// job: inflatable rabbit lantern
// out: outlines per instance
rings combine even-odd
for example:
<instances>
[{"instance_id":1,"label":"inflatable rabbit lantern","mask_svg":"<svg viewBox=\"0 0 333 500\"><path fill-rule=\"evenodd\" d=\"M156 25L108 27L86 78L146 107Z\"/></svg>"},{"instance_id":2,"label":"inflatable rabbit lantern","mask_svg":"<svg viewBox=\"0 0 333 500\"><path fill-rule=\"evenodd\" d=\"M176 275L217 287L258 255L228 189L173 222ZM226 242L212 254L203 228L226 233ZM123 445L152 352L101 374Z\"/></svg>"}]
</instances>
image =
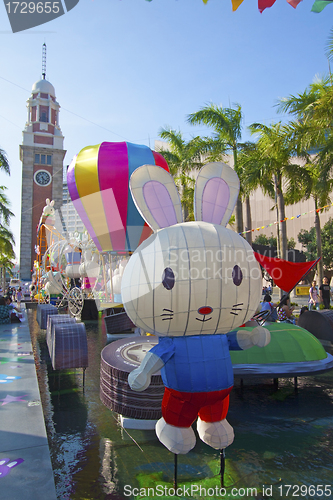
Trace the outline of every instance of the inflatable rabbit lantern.
<instances>
[{"instance_id":1,"label":"inflatable rabbit lantern","mask_svg":"<svg viewBox=\"0 0 333 500\"><path fill-rule=\"evenodd\" d=\"M127 314L136 325L159 337L159 343L148 352L139 367L130 373L128 381L132 390L141 391L148 387L152 373L160 369L165 388L162 409L162 418L156 423L156 432L160 441L174 454L185 454L195 446L196 437L191 426L198 416L197 427L199 437L212 448L221 449L231 444L234 438L233 429L226 419L229 403L229 394L233 385L233 371L229 350L247 349L255 345L264 348L270 341L269 330L259 326L250 332L239 327L253 316L260 300L262 276L251 247L241 236L226 227L238 197L239 181L236 172L223 163L209 163L201 169L196 182L194 198L195 222L183 222L179 195L171 175L157 166L145 165L134 171L130 180L131 192L140 213L155 232L136 249L126 266L122 281L122 298Z\"/></svg>"},{"instance_id":2,"label":"inflatable rabbit lantern","mask_svg":"<svg viewBox=\"0 0 333 500\"><path fill-rule=\"evenodd\" d=\"M55 215L54 202L54 200L50 201L51 200L47 198L45 201L46 201L46 205L43 209L43 211L42 215L46 217L51 216L51 217Z\"/></svg>"},{"instance_id":3,"label":"inflatable rabbit lantern","mask_svg":"<svg viewBox=\"0 0 333 500\"><path fill-rule=\"evenodd\" d=\"M49 226L54 226L55 222L55 216L54 201L53 199L50 203L50 198L45 199L46 205L44 208L37 227L37 235L39 235L41 229L43 224L45 224Z\"/></svg>"}]
</instances>

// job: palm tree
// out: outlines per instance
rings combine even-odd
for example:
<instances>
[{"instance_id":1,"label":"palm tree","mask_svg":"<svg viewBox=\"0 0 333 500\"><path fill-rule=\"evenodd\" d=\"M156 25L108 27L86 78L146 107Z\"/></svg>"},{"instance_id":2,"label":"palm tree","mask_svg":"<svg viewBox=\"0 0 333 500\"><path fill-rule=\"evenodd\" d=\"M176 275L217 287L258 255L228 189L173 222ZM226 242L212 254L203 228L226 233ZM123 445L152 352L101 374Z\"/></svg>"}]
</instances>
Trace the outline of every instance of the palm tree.
<instances>
[{"instance_id":1,"label":"palm tree","mask_svg":"<svg viewBox=\"0 0 333 500\"><path fill-rule=\"evenodd\" d=\"M15 259L15 254L13 248L14 242L14 237L11 231L0 224L0 281L3 291L5 290L5 279L6 271L10 271L14 265L13 259Z\"/></svg>"},{"instance_id":2,"label":"palm tree","mask_svg":"<svg viewBox=\"0 0 333 500\"><path fill-rule=\"evenodd\" d=\"M258 123L254 123L249 128L253 134L260 134L256 144L259 161L259 166L261 170L261 177L265 182L265 190L272 198L274 193L275 204L277 209L278 225L278 247L280 259L287 259L287 248L288 247L287 236L285 210L285 205L294 203L300 199L301 194L297 191L296 186L302 186L301 181L305 171L292 161L294 154L295 148L294 144L290 141L289 128L278 123L268 126Z\"/></svg>"},{"instance_id":3,"label":"palm tree","mask_svg":"<svg viewBox=\"0 0 333 500\"><path fill-rule=\"evenodd\" d=\"M234 168L237 174L239 174L238 157L238 152L240 147L242 115L241 106L237 104L235 109L218 106L210 103L197 112L188 115L187 121L192 124L203 124L213 128L214 132L212 139L208 142L211 153L210 159L222 159L222 156L228 151L232 151L234 163ZM237 232L243 233L243 218L241 197L237 199L236 212L236 224Z\"/></svg>"},{"instance_id":4,"label":"palm tree","mask_svg":"<svg viewBox=\"0 0 333 500\"><path fill-rule=\"evenodd\" d=\"M0 169L4 171L9 175L10 175L10 169L9 164L7 159L6 154L1 148L0 150Z\"/></svg>"},{"instance_id":5,"label":"palm tree","mask_svg":"<svg viewBox=\"0 0 333 500\"><path fill-rule=\"evenodd\" d=\"M322 257L321 230L319 208L330 203L329 194L332 188L333 141L332 129L333 117L332 110L326 107L333 104L332 86L329 78L324 78L313 83L301 94L282 99L278 105L278 111L288 112L296 116L297 120L290 123L291 135L296 146L297 154L306 158L306 169L308 177L303 185L305 198L313 197L315 208L315 224L318 256ZM318 278L321 283L323 277L323 263L321 258L317 265Z\"/></svg>"},{"instance_id":6,"label":"palm tree","mask_svg":"<svg viewBox=\"0 0 333 500\"><path fill-rule=\"evenodd\" d=\"M14 214L9 208L9 201L4 192L8 189L4 186L0 186L0 227L7 226L9 225L12 216L13 218Z\"/></svg>"},{"instance_id":7,"label":"palm tree","mask_svg":"<svg viewBox=\"0 0 333 500\"><path fill-rule=\"evenodd\" d=\"M259 151L255 143L251 142L245 142L242 146L238 156L238 167L241 186L241 195L245 205L245 231L248 231L245 236L248 243L252 246L252 221L250 199L250 195L259 187L261 187L264 193L274 198L274 187L269 176L265 176L265 171L262 167L262 162Z\"/></svg>"},{"instance_id":8,"label":"palm tree","mask_svg":"<svg viewBox=\"0 0 333 500\"><path fill-rule=\"evenodd\" d=\"M168 142L170 150L160 149L159 153L163 155L169 166L170 172L175 178L175 182L180 187L184 219L185 221L194 219L193 208L193 200L195 180L190 176L193 170L201 168L202 164L201 155L207 151L207 144L205 140L199 137L195 137L186 143L180 131L176 131L170 128L168 129L165 128L160 131L160 137Z\"/></svg>"},{"instance_id":9,"label":"palm tree","mask_svg":"<svg viewBox=\"0 0 333 500\"><path fill-rule=\"evenodd\" d=\"M6 270L11 270L14 265L12 261L15 257L13 246L15 243L13 234L9 229L10 218L14 215L9 208L9 201L5 193L7 188L4 186L0 186L0 281L4 291L5 285L5 278ZM10 169L8 160L5 152L0 148L0 170L4 171L6 174L10 175Z\"/></svg>"}]
</instances>

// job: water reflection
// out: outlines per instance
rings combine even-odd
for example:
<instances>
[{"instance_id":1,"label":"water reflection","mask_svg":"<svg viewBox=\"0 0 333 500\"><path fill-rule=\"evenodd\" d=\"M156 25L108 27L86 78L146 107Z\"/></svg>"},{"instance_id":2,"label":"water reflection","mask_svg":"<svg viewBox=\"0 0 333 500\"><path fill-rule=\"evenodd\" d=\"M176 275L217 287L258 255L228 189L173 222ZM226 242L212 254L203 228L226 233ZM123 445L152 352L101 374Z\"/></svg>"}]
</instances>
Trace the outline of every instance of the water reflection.
<instances>
[{"instance_id":1,"label":"water reflection","mask_svg":"<svg viewBox=\"0 0 333 500\"><path fill-rule=\"evenodd\" d=\"M84 392L82 370L52 371L45 341L45 333L40 331L35 319L35 311L29 311L28 318L35 351L38 360L38 374L55 478L58 500L97 500L135 498L124 494L124 485L154 487L157 483L172 487L174 470L173 455L158 442L154 431L123 430L118 423L117 415L108 410L99 399L100 352L108 342L101 318L96 322L85 322L88 336L89 366L86 371ZM281 491L277 487L285 484L328 485L332 483L333 451L333 373L329 372L320 376L298 378L298 392L294 391L293 379L280 380L278 391L269 378L260 382L246 381L242 389L238 380L231 395L228 419L235 429L235 441L226 451L227 465L225 479L229 494L232 487L243 488L253 487L257 489L257 498L265 498L263 491L269 485L273 485L273 498L292 498L292 492ZM211 486L219 483L219 454L198 440L195 449L186 456L180 456L178 462L178 480L180 485L193 483ZM315 498L306 493L302 498ZM324 498L333 498L333 485L331 497L325 494ZM199 495L192 495L196 498L204 498Z\"/></svg>"}]
</instances>

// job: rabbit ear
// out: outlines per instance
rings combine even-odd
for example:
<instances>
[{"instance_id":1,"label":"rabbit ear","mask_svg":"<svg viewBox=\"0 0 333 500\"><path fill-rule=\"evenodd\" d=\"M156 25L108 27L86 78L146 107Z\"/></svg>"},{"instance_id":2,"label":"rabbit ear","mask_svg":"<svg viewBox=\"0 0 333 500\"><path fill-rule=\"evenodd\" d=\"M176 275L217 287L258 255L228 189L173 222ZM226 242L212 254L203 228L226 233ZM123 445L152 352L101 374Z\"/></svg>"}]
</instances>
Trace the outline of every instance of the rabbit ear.
<instances>
[{"instance_id":1,"label":"rabbit ear","mask_svg":"<svg viewBox=\"0 0 333 500\"><path fill-rule=\"evenodd\" d=\"M53 199L50 203L50 206L53 207L55 202L54 201Z\"/></svg>"},{"instance_id":2,"label":"rabbit ear","mask_svg":"<svg viewBox=\"0 0 333 500\"><path fill-rule=\"evenodd\" d=\"M204 166L200 171L196 182L194 200L194 207L195 219L219 225L226 226L231 216L237 200L240 185L238 177L235 171L227 165L223 163L218 162L216 163L210 163Z\"/></svg>"},{"instance_id":3,"label":"rabbit ear","mask_svg":"<svg viewBox=\"0 0 333 500\"><path fill-rule=\"evenodd\" d=\"M46 201L46 205L49 206L50 204L50 199L48 198L44 201Z\"/></svg>"},{"instance_id":4,"label":"rabbit ear","mask_svg":"<svg viewBox=\"0 0 333 500\"><path fill-rule=\"evenodd\" d=\"M130 187L133 199L141 215L151 228L155 231L164 227L167 227L183 221L180 198L172 176L167 171L160 167L155 165L143 165L135 170L131 176L130 181Z\"/></svg>"}]
</instances>

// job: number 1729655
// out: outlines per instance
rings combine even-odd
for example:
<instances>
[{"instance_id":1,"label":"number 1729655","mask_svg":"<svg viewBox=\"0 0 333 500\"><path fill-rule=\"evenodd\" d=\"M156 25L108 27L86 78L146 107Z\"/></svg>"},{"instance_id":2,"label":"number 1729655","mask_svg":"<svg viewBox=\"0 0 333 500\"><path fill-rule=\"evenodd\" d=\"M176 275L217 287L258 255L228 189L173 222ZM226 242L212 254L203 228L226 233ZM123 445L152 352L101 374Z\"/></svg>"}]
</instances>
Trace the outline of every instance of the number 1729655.
<instances>
[{"instance_id":1,"label":"number 1729655","mask_svg":"<svg viewBox=\"0 0 333 500\"><path fill-rule=\"evenodd\" d=\"M332 491L332 485L296 485L298 484L291 485L282 485L278 486L280 497L292 498L297 497L304 497L323 498L327 498L331 497Z\"/></svg>"},{"instance_id":2,"label":"number 1729655","mask_svg":"<svg viewBox=\"0 0 333 500\"><path fill-rule=\"evenodd\" d=\"M59 13L60 9L60 1L48 2L37 2L31 1L29 2L9 2L5 4L7 9L8 14L48 14L52 13L55 14Z\"/></svg>"}]
</instances>

